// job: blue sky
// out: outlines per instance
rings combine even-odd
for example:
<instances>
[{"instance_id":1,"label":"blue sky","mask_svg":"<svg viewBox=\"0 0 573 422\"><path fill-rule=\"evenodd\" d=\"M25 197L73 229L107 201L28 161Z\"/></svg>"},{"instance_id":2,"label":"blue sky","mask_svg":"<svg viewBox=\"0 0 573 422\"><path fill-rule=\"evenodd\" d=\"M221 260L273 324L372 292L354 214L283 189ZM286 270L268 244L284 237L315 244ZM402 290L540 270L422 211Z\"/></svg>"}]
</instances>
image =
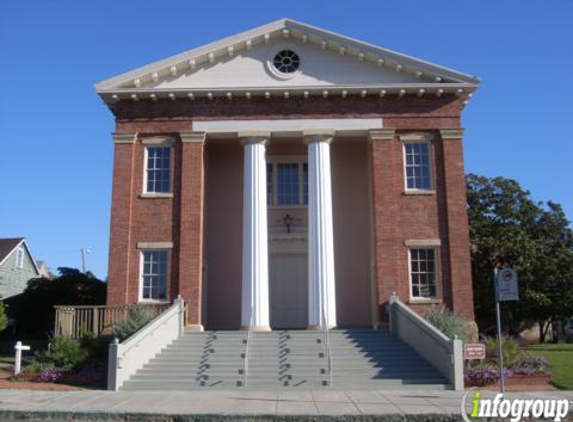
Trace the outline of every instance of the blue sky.
<instances>
[{"instance_id":1,"label":"blue sky","mask_svg":"<svg viewBox=\"0 0 573 422\"><path fill-rule=\"evenodd\" d=\"M539 200L553 199L563 205L569 218L573 218L572 170L573 142L570 125L573 118L573 2L568 0L518 1L477 0L437 1L424 0L320 1L187 1L179 0L145 1L59 1L0 0L0 153L4 178L0 215L0 237L26 236L36 258L46 260L51 268L80 265L80 247L89 247L88 268L103 278L107 273L112 165L112 143L113 117L94 92L94 83L120 73L203 44L286 16L481 77L484 83L464 111L466 170L480 174L515 178Z\"/></svg>"}]
</instances>

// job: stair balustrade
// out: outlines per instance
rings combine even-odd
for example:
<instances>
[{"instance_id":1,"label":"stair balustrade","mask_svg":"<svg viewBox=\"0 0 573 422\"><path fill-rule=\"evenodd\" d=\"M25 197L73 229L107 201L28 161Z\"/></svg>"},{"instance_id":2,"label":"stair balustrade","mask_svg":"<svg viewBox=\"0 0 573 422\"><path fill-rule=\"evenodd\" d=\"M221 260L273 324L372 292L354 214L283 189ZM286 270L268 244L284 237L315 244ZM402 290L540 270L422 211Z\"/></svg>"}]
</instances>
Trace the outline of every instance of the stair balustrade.
<instances>
[{"instance_id":1,"label":"stair balustrade","mask_svg":"<svg viewBox=\"0 0 573 422\"><path fill-rule=\"evenodd\" d=\"M117 339L109 346L108 365L108 390L116 391L134 374L165 348L184 333L185 315L185 304L180 295L174 302L172 306L143 327L129 338L120 343Z\"/></svg>"},{"instance_id":2,"label":"stair balustrade","mask_svg":"<svg viewBox=\"0 0 573 422\"><path fill-rule=\"evenodd\" d=\"M443 376L448 380L452 388L457 391L463 390L464 386L463 373L463 362L462 341L458 339L450 339L427 321L399 300L396 295L392 295L389 302L390 306L390 327L391 333L401 339L432 365Z\"/></svg>"}]
</instances>

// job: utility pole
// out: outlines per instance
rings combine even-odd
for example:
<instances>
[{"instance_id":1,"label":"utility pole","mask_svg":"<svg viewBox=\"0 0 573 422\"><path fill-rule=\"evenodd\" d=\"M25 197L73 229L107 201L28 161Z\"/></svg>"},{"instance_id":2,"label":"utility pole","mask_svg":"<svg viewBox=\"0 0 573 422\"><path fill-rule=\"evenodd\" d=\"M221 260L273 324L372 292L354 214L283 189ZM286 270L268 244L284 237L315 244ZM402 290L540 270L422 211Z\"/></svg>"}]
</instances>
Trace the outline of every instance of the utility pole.
<instances>
[{"instance_id":1,"label":"utility pole","mask_svg":"<svg viewBox=\"0 0 573 422\"><path fill-rule=\"evenodd\" d=\"M86 271L86 259L84 255L92 253L90 252L92 251L84 247L83 246L80 250L81 254L82 267L82 271L85 275Z\"/></svg>"}]
</instances>

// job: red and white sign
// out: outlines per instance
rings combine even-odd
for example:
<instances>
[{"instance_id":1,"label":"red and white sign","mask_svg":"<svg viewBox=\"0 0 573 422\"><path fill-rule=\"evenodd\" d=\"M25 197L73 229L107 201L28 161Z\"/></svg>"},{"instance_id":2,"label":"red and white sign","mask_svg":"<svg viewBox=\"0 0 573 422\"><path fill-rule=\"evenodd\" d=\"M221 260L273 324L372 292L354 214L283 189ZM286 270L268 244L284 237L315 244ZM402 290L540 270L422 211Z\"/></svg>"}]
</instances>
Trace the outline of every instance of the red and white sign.
<instances>
[{"instance_id":1,"label":"red and white sign","mask_svg":"<svg viewBox=\"0 0 573 422\"><path fill-rule=\"evenodd\" d=\"M473 360L477 359L482 360L486 358L486 348L484 344L478 343L472 344L466 344L464 347L464 359L469 360Z\"/></svg>"}]
</instances>

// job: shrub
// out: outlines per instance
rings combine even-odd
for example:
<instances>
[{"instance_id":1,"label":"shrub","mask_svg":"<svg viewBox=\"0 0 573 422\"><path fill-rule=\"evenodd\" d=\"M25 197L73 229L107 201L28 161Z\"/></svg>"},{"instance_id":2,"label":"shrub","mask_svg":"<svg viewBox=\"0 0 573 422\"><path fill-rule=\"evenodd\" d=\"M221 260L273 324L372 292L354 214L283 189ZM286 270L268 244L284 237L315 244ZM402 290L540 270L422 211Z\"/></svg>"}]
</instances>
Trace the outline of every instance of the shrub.
<instances>
[{"instance_id":1,"label":"shrub","mask_svg":"<svg viewBox=\"0 0 573 422\"><path fill-rule=\"evenodd\" d=\"M47 368L54 368L54 365L51 363L42 363L36 358L28 365L21 371L23 372L35 374L39 373L42 369Z\"/></svg>"},{"instance_id":2,"label":"shrub","mask_svg":"<svg viewBox=\"0 0 573 422\"><path fill-rule=\"evenodd\" d=\"M445 335L453 340L456 336L464 342L466 339L466 321L461 317L444 308L431 308L425 315L426 320Z\"/></svg>"},{"instance_id":3,"label":"shrub","mask_svg":"<svg viewBox=\"0 0 573 422\"><path fill-rule=\"evenodd\" d=\"M519 357L521 353L519 345L516 340L511 337L503 336L502 341L502 350L504 362L504 366L511 367L515 360ZM486 350L486 354L487 358L494 362L498 362L498 357L497 338L488 338L485 340Z\"/></svg>"},{"instance_id":4,"label":"shrub","mask_svg":"<svg viewBox=\"0 0 573 422\"><path fill-rule=\"evenodd\" d=\"M484 386L496 383L500 378L500 373L499 368L492 366L488 366L481 368L466 368L464 375L464 378L466 385L479 386ZM504 379L512 375L511 371L507 369L504 369Z\"/></svg>"},{"instance_id":5,"label":"shrub","mask_svg":"<svg viewBox=\"0 0 573 422\"><path fill-rule=\"evenodd\" d=\"M531 375L537 373L547 373L548 371L549 362L543 357L538 357L533 356L529 357L524 357L516 359L512 364L511 367L512 372L516 374Z\"/></svg>"},{"instance_id":6,"label":"shrub","mask_svg":"<svg viewBox=\"0 0 573 422\"><path fill-rule=\"evenodd\" d=\"M0 302L0 332L4 330L7 326L8 320L7 310L6 305L2 302Z\"/></svg>"},{"instance_id":7,"label":"shrub","mask_svg":"<svg viewBox=\"0 0 573 422\"><path fill-rule=\"evenodd\" d=\"M80 340L80 344L82 348L87 354L87 360L93 363L96 362L106 362L108 357L109 343L113 341L113 337L109 336L102 336L98 337L91 333L86 333L82 335Z\"/></svg>"},{"instance_id":8,"label":"shrub","mask_svg":"<svg viewBox=\"0 0 573 422\"><path fill-rule=\"evenodd\" d=\"M135 308L129 311L129 317L125 320L119 322L115 324L112 330L112 335L122 341L128 338L152 320L153 316L147 311L143 309L139 308Z\"/></svg>"},{"instance_id":9,"label":"shrub","mask_svg":"<svg viewBox=\"0 0 573 422\"><path fill-rule=\"evenodd\" d=\"M36 355L36 360L41 364L50 364L57 368L66 369L70 369L78 366L86 361L88 357L88 353L82 348L79 341L74 340L64 337L54 337L51 341L51 348L47 351L38 352Z\"/></svg>"}]
</instances>

